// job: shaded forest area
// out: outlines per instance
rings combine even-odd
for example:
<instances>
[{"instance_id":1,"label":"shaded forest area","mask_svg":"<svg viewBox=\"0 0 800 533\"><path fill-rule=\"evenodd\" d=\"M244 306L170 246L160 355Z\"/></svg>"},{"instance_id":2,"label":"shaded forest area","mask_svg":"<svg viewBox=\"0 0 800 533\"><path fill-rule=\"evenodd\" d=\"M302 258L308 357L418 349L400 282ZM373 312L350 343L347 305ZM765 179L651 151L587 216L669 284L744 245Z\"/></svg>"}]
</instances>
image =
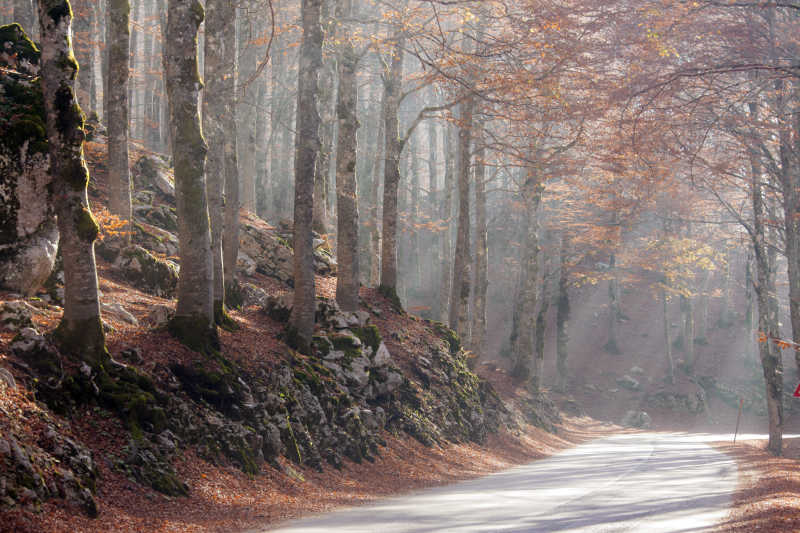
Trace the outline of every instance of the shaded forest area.
<instances>
[{"instance_id":1,"label":"shaded forest area","mask_svg":"<svg viewBox=\"0 0 800 533\"><path fill-rule=\"evenodd\" d=\"M493 442L537 428L564 432L564 415L589 415L635 427L718 424L744 409L747 425L768 421L770 453L780 455L798 400L791 398L800 374L800 10L798 2L455 0L75 0L14 0L0 5L0 89L0 349L0 385L4 392L0 454L5 470L0 506L26 513L56 499L95 517L108 499L102 479L148 487L174 498L192 493L193 459L258 475L267 464L288 477L374 460L408 436L424 446Z\"/></svg>"}]
</instances>

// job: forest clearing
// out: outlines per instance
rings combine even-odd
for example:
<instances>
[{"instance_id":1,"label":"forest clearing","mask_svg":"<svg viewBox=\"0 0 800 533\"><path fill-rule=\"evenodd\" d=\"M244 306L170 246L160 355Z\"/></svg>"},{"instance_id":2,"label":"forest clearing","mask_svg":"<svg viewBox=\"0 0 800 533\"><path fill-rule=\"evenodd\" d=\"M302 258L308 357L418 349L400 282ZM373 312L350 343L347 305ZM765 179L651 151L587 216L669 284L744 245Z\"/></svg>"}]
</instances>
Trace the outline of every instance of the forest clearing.
<instances>
[{"instance_id":1,"label":"forest clearing","mask_svg":"<svg viewBox=\"0 0 800 533\"><path fill-rule=\"evenodd\" d=\"M0 5L0 532L311 532L800 531L800 2L786 1L631 0L7 0Z\"/></svg>"}]
</instances>

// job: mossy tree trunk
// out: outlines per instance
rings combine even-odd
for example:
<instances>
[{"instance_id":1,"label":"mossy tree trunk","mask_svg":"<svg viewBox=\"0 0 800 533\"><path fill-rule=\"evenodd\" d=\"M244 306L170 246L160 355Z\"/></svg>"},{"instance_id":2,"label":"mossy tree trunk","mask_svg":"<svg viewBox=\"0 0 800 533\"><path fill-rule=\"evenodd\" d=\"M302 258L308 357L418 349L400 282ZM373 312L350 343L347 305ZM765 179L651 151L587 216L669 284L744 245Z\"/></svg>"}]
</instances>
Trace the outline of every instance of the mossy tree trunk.
<instances>
[{"instance_id":1,"label":"mossy tree trunk","mask_svg":"<svg viewBox=\"0 0 800 533\"><path fill-rule=\"evenodd\" d=\"M315 319L315 279L312 229L314 205L314 190L320 146L320 118L317 106L319 72L322 62L323 31L320 22L322 0L302 0L302 22L303 34L300 53L297 107L297 133L295 141L295 163L294 226L293 244L294 248L294 303L290 320L290 340L300 350L307 351L311 344Z\"/></svg>"},{"instance_id":2,"label":"mossy tree trunk","mask_svg":"<svg viewBox=\"0 0 800 533\"><path fill-rule=\"evenodd\" d=\"M662 281L661 295L663 316L663 326L665 346L665 357L667 365L667 383L674 384L674 361L672 351L672 346L671 325L668 310L668 297L666 289L666 280L665 277Z\"/></svg>"},{"instance_id":3,"label":"mossy tree trunk","mask_svg":"<svg viewBox=\"0 0 800 533\"><path fill-rule=\"evenodd\" d=\"M381 96L380 106L381 110L378 114L378 125L377 129L375 158L371 170L372 177L369 195L370 200L369 215L369 223L370 237L369 241L370 255L368 283L372 287L377 287L380 283L381 240L382 232L379 222L381 205L379 199L381 179L381 160L385 160L385 128L386 124L385 115L386 110Z\"/></svg>"},{"instance_id":4,"label":"mossy tree trunk","mask_svg":"<svg viewBox=\"0 0 800 533\"><path fill-rule=\"evenodd\" d=\"M335 130L337 115L336 79L337 69L337 57L332 53L325 53L323 57L319 80L319 107L321 123L320 134L321 145L318 164L318 170L315 177L313 230L320 234L329 234L328 192L331 168L333 159ZM321 21L326 32L325 41L333 44L332 28L335 26L331 16L331 11L334 3L338 4L338 1L328 0L323 0L321 11Z\"/></svg>"},{"instance_id":5,"label":"mossy tree trunk","mask_svg":"<svg viewBox=\"0 0 800 533\"><path fill-rule=\"evenodd\" d=\"M199 93L202 85L198 75L198 29L204 17L203 7L198 0L169 0L168 9L167 34L168 38L165 44L165 74L170 113L171 142L174 161L179 240L180 270L176 315L170 325L171 332L190 347L200 352L218 347L213 312L213 270L208 209L205 180L205 168L207 148L202 132L199 114Z\"/></svg>"},{"instance_id":6,"label":"mossy tree trunk","mask_svg":"<svg viewBox=\"0 0 800 533\"><path fill-rule=\"evenodd\" d=\"M240 192L237 119L238 69L236 46L226 46L224 53L224 63L227 69L225 76L225 87L223 91L224 105L228 119L224 121L225 193L225 216L223 242L224 283L227 292L236 286L236 269L239 247L239 215L241 203ZM236 21L236 11L234 2L228 2L224 8L230 11L231 26L230 30L233 34Z\"/></svg>"},{"instance_id":7,"label":"mossy tree trunk","mask_svg":"<svg viewBox=\"0 0 800 533\"><path fill-rule=\"evenodd\" d=\"M68 0L39 0L39 13L42 53L41 74L51 166L53 200L58 220L65 280L64 313L56 332L56 338L62 350L77 355L94 366L101 364L108 358L100 313L94 245L99 229L89 209L87 194L89 175L83 156L84 133L82 112L76 99L75 82L78 66L74 58L71 43L72 12Z\"/></svg>"},{"instance_id":8,"label":"mossy tree trunk","mask_svg":"<svg viewBox=\"0 0 800 533\"><path fill-rule=\"evenodd\" d=\"M229 230L224 224L226 207L231 190L226 187L227 167L226 141L229 134L225 123L236 121L232 114L231 95L235 90L232 65L227 62L235 58L236 43L235 34L235 5L229 0L206 0L205 38L205 56L204 67L206 84L203 101L203 129L208 145L208 155L206 169L206 186L211 227L211 244L213 263L213 301L215 321L221 325L230 322L225 307L225 284L223 252L223 233ZM235 190L238 197L238 182Z\"/></svg>"},{"instance_id":9,"label":"mossy tree trunk","mask_svg":"<svg viewBox=\"0 0 800 533\"><path fill-rule=\"evenodd\" d=\"M356 311L359 307L360 272L358 250L359 241L358 234L358 197L356 171L357 133L359 125L357 117L357 102L358 98L357 75L358 57L352 42L349 23L345 19L336 40L341 42L338 57L338 82L337 113L339 130L336 165L337 217L337 245L338 267L336 294L337 302L343 311ZM336 14L339 20L350 18L352 10L352 0L338 0Z\"/></svg>"},{"instance_id":10,"label":"mossy tree trunk","mask_svg":"<svg viewBox=\"0 0 800 533\"><path fill-rule=\"evenodd\" d=\"M542 278L542 282L539 288L539 300L540 304L536 319L535 338L536 336L534 361L530 383L530 389L537 392L541 390L543 379L546 323L551 297L548 290L549 278L549 261L541 254L539 254L540 269L543 273Z\"/></svg>"},{"instance_id":11,"label":"mossy tree trunk","mask_svg":"<svg viewBox=\"0 0 800 533\"><path fill-rule=\"evenodd\" d=\"M108 75L106 79L106 94L108 113L107 117L108 143L108 179L110 187L109 211L126 221L130 221L132 217L131 187L128 152L129 103L130 5L128 0L107 0L106 21L108 32L107 52L108 56Z\"/></svg>"},{"instance_id":12,"label":"mossy tree trunk","mask_svg":"<svg viewBox=\"0 0 800 533\"><path fill-rule=\"evenodd\" d=\"M459 129L458 162L458 212L456 242L452 276L449 321L450 327L458 333L463 342L467 343L469 339L468 308L470 292L470 186L471 154L474 102L474 98L468 98L462 104Z\"/></svg>"},{"instance_id":13,"label":"mossy tree trunk","mask_svg":"<svg viewBox=\"0 0 800 533\"><path fill-rule=\"evenodd\" d=\"M484 355L486 335L486 300L488 288L488 254L487 213L485 149L480 128L476 133L476 141L479 145L476 150L475 175L475 286L473 300L473 319L471 343L473 351L479 355Z\"/></svg>"},{"instance_id":14,"label":"mossy tree trunk","mask_svg":"<svg viewBox=\"0 0 800 533\"><path fill-rule=\"evenodd\" d=\"M385 123L385 153L381 248L381 261L380 288L387 294L396 297L397 291L397 253L398 197L400 177L400 161L403 145L399 130L399 108L401 97L405 35L400 28L394 35L395 44L391 50L391 61L384 70L384 92L383 99Z\"/></svg>"}]
</instances>

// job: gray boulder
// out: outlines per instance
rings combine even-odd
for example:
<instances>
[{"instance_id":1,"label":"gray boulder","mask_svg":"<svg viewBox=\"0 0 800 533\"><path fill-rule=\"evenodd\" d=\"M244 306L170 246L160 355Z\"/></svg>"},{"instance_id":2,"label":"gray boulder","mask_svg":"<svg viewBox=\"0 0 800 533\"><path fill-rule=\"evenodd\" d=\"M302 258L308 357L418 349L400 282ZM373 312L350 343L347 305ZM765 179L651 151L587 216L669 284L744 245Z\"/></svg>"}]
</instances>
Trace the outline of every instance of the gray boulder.
<instances>
[{"instance_id":1,"label":"gray boulder","mask_svg":"<svg viewBox=\"0 0 800 533\"><path fill-rule=\"evenodd\" d=\"M174 182L169 165L159 158L151 155L144 155L137 161L132 170L132 175L136 189L149 189L160 193L170 198L174 198L175 194Z\"/></svg>"},{"instance_id":2,"label":"gray boulder","mask_svg":"<svg viewBox=\"0 0 800 533\"><path fill-rule=\"evenodd\" d=\"M39 52L18 25L8 25L0 36L0 103L0 199L0 287L25 295L33 295L49 277L54 267L59 238L54 212L49 200L48 188L51 180L41 85L37 82L39 71Z\"/></svg>"},{"instance_id":3,"label":"gray boulder","mask_svg":"<svg viewBox=\"0 0 800 533\"><path fill-rule=\"evenodd\" d=\"M141 246L133 245L122 249L114 264L114 269L124 277L132 286L149 294L170 299L175 293L178 281L178 267L170 261L157 258Z\"/></svg>"}]
</instances>

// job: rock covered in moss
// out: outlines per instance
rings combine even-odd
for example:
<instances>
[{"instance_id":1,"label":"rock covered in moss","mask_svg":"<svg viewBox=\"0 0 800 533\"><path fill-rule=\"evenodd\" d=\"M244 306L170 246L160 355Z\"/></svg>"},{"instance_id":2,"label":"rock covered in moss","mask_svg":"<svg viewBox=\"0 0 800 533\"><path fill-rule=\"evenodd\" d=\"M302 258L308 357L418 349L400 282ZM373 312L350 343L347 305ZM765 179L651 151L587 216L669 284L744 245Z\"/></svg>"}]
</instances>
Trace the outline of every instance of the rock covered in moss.
<instances>
[{"instance_id":1,"label":"rock covered in moss","mask_svg":"<svg viewBox=\"0 0 800 533\"><path fill-rule=\"evenodd\" d=\"M119 273L135 288L156 296L167 298L174 296L177 287L178 277L178 267L170 261L157 258L141 246L133 245L122 249L114 264L115 270Z\"/></svg>"},{"instance_id":2,"label":"rock covered in moss","mask_svg":"<svg viewBox=\"0 0 800 533\"><path fill-rule=\"evenodd\" d=\"M153 155L144 155L137 161L132 169L133 173L134 184L137 189L148 189L159 193L170 199L174 199L175 195L175 189L174 180L169 165L158 157Z\"/></svg>"},{"instance_id":3,"label":"rock covered in moss","mask_svg":"<svg viewBox=\"0 0 800 533\"><path fill-rule=\"evenodd\" d=\"M27 295L33 294L49 276L55 262L59 236L48 190L51 181L43 99L39 76L39 51L17 24L0 27L0 72L0 176L0 286Z\"/></svg>"}]
</instances>

